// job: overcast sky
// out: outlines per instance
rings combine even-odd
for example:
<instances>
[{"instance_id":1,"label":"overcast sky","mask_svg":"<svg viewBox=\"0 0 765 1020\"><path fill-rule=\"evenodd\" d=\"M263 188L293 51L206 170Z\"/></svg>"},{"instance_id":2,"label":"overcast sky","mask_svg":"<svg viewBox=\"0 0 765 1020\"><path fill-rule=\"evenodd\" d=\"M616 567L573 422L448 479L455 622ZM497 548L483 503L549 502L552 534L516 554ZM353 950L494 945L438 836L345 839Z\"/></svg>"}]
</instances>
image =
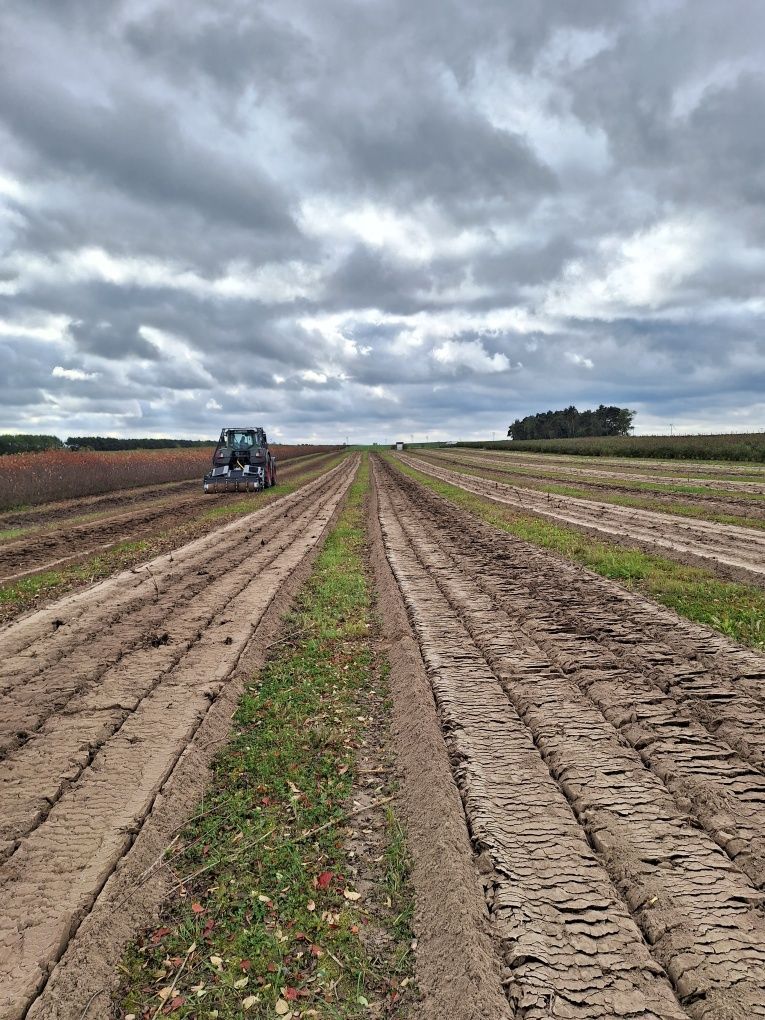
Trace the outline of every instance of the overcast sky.
<instances>
[{"instance_id":1,"label":"overcast sky","mask_svg":"<svg viewBox=\"0 0 765 1020\"><path fill-rule=\"evenodd\" d=\"M637 431L765 428L765 4L758 0L351 0L1 0L0 25L0 431L213 436L223 423L264 425L275 439L355 441L502 435L513 418L551 407L616 403L638 410Z\"/></svg>"}]
</instances>

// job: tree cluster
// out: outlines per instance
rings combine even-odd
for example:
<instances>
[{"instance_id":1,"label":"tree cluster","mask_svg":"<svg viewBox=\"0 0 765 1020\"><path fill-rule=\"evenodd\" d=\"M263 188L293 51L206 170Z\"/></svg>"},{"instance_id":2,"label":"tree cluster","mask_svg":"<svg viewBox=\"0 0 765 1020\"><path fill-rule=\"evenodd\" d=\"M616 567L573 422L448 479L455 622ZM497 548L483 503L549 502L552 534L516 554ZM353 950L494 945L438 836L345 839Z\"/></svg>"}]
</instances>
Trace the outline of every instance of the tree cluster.
<instances>
[{"instance_id":1,"label":"tree cluster","mask_svg":"<svg viewBox=\"0 0 765 1020\"><path fill-rule=\"evenodd\" d=\"M33 452L39 452L51 449L63 449L63 444L57 436L45 435L3 434L0 438L0 455Z\"/></svg>"},{"instance_id":2,"label":"tree cluster","mask_svg":"<svg viewBox=\"0 0 765 1020\"><path fill-rule=\"evenodd\" d=\"M514 440L571 438L575 437L628 435L635 412L615 406L601 405L595 410L586 410L581 412L573 405L561 410L543 412L517 419L510 425L507 435Z\"/></svg>"}]
</instances>

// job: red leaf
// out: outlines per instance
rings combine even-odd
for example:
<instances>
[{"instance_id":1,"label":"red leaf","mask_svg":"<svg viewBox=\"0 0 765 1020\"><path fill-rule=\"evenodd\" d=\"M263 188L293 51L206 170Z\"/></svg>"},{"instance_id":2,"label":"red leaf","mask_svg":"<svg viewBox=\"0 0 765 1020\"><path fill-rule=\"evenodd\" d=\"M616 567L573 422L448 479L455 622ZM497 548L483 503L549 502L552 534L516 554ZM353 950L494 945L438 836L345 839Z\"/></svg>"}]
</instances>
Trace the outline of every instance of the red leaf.
<instances>
[{"instance_id":1,"label":"red leaf","mask_svg":"<svg viewBox=\"0 0 765 1020\"><path fill-rule=\"evenodd\" d=\"M215 926L216 923L214 919L210 918L206 922L203 931L203 936L208 936Z\"/></svg>"},{"instance_id":2,"label":"red leaf","mask_svg":"<svg viewBox=\"0 0 765 1020\"><path fill-rule=\"evenodd\" d=\"M204 913L205 909L199 902L193 902L191 908L194 913L199 914Z\"/></svg>"},{"instance_id":3,"label":"red leaf","mask_svg":"<svg viewBox=\"0 0 765 1020\"><path fill-rule=\"evenodd\" d=\"M168 1006L164 1007L163 1012L168 1013L168 1014L172 1012L181 1006L185 1001L185 996L179 995L172 999Z\"/></svg>"},{"instance_id":4,"label":"red leaf","mask_svg":"<svg viewBox=\"0 0 765 1020\"><path fill-rule=\"evenodd\" d=\"M245 959L240 962L240 967L244 972L248 972L251 968L251 962L249 959Z\"/></svg>"},{"instance_id":5,"label":"red leaf","mask_svg":"<svg viewBox=\"0 0 765 1020\"><path fill-rule=\"evenodd\" d=\"M312 955L318 958L322 955L322 949L317 945L313 944L310 948Z\"/></svg>"},{"instance_id":6,"label":"red leaf","mask_svg":"<svg viewBox=\"0 0 765 1020\"><path fill-rule=\"evenodd\" d=\"M269 963L267 966L267 970L272 973L277 971L277 966L273 963Z\"/></svg>"},{"instance_id":7,"label":"red leaf","mask_svg":"<svg viewBox=\"0 0 765 1020\"><path fill-rule=\"evenodd\" d=\"M153 933L151 937L153 942L156 943L158 942L167 935L171 933L171 928L164 927L160 928Z\"/></svg>"},{"instance_id":8,"label":"red leaf","mask_svg":"<svg viewBox=\"0 0 765 1020\"><path fill-rule=\"evenodd\" d=\"M289 1001L295 1001L298 997L298 991L293 987L284 987L283 992L284 998Z\"/></svg>"},{"instance_id":9,"label":"red leaf","mask_svg":"<svg viewBox=\"0 0 765 1020\"><path fill-rule=\"evenodd\" d=\"M316 882L318 889L326 889L331 883L334 877L333 872L325 871L318 875Z\"/></svg>"}]
</instances>

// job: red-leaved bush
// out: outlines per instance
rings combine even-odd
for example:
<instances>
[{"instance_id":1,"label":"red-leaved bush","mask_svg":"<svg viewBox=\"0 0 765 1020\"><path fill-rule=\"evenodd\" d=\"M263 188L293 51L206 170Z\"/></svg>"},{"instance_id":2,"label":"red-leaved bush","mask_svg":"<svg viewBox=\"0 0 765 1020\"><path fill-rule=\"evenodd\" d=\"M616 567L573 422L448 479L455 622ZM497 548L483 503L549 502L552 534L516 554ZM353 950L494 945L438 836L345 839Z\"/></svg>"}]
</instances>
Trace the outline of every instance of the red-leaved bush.
<instances>
[{"instance_id":1,"label":"red-leaved bush","mask_svg":"<svg viewBox=\"0 0 765 1020\"><path fill-rule=\"evenodd\" d=\"M210 465L214 447L126 451L119 452L52 450L39 453L15 454L0 457L0 509L99 494L118 489L198 478L200 482ZM338 448L329 446L283 445L271 447L280 463L306 454L328 452Z\"/></svg>"}]
</instances>

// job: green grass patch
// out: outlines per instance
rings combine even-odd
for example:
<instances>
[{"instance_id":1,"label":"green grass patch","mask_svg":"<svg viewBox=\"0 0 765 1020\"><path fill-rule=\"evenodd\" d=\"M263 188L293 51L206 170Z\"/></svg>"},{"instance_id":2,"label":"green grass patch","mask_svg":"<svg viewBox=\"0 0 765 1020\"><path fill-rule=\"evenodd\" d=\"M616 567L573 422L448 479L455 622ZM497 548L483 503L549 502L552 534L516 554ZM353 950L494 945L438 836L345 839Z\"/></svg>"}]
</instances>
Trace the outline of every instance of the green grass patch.
<instances>
[{"instance_id":1,"label":"green grass patch","mask_svg":"<svg viewBox=\"0 0 765 1020\"><path fill-rule=\"evenodd\" d=\"M210 791L168 860L180 883L158 928L135 945L124 959L120 1002L125 1013L149 1018L160 1005L175 1017L307 1016L337 1018L393 1015L407 996L410 973L411 914L404 836L392 813L388 816L388 842L377 885L371 888L368 874L361 895L344 844L354 828L351 804L357 753L369 722L367 697L384 682L372 642L373 614L365 561L364 497L369 483L366 462L349 493L347 506L316 561L314 570L286 623L289 638L278 644L274 656L247 688L235 716L232 740L216 759ZM370 951L365 933L382 929L386 937Z\"/></svg>"},{"instance_id":2,"label":"green grass patch","mask_svg":"<svg viewBox=\"0 0 765 1020\"><path fill-rule=\"evenodd\" d=\"M0 531L0 541L6 541L14 539L24 534L27 529L22 527L12 527Z\"/></svg>"},{"instance_id":3,"label":"green grass patch","mask_svg":"<svg viewBox=\"0 0 765 1020\"><path fill-rule=\"evenodd\" d=\"M395 468L490 524L521 539L551 550L604 576L616 580L629 589L637 591L672 609L690 620L710 626L736 641L757 648L765 648L765 591L753 586L721 580L705 569L689 566L635 549L631 549L595 540L580 531L507 509L450 484L433 478L390 457Z\"/></svg>"}]
</instances>

